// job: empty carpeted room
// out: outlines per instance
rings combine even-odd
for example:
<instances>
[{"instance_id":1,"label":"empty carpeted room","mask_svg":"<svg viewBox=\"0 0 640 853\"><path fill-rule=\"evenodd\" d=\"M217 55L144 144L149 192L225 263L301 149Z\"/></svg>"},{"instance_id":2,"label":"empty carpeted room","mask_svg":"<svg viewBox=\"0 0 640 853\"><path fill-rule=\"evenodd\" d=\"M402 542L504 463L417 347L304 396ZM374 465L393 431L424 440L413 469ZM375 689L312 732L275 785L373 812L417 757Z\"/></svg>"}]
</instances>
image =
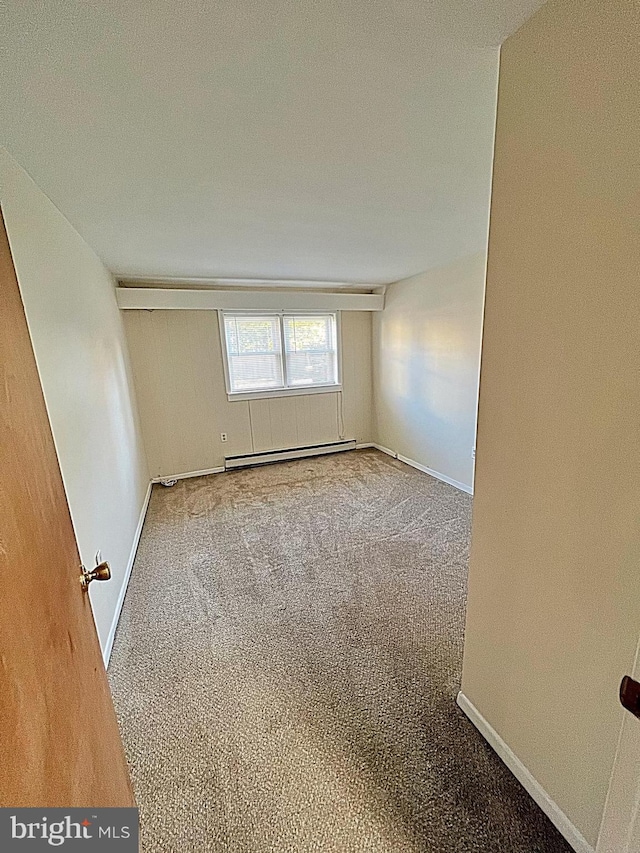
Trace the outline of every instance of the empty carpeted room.
<instances>
[{"instance_id":1,"label":"empty carpeted room","mask_svg":"<svg viewBox=\"0 0 640 853\"><path fill-rule=\"evenodd\" d=\"M0 850L56 846L171 853L640 853L640 771L639 376L640 6L591 0L369 0L284 0L7 2L3 7L0 175L0 469Z\"/></svg>"}]
</instances>

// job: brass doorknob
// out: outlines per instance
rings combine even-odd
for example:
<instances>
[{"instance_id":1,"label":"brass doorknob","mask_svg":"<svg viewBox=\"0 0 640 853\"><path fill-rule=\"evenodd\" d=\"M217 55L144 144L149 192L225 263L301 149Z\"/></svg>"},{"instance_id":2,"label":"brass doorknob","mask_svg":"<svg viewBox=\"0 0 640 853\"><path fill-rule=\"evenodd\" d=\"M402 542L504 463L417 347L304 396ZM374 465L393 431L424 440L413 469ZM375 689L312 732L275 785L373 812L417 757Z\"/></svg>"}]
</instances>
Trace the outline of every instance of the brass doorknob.
<instances>
[{"instance_id":1,"label":"brass doorknob","mask_svg":"<svg viewBox=\"0 0 640 853\"><path fill-rule=\"evenodd\" d=\"M80 582L83 589L86 590L91 582L95 580L102 581L108 581L111 577L111 571L108 562L104 561L96 566L93 570L89 571L83 566L81 566L82 574L80 578Z\"/></svg>"}]
</instances>

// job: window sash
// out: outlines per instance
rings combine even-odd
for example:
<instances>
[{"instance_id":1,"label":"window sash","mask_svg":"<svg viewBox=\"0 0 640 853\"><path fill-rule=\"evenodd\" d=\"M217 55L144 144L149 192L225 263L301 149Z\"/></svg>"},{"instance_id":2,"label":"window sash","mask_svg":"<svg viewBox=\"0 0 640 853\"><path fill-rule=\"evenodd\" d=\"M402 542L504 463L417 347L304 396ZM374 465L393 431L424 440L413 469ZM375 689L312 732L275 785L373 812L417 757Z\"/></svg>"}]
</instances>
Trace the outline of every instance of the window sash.
<instances>
[{"instance_id":1,"label":"window sash","mask_svg":"<svg viewBox=\"0 0 640 853\"><path fill-rule=\"evenodd\" d=\"M266 391L283 387L283 379L281 349L282 341L278 318L267 315L239 316L227 315L224 319L225 339L230 392L235 393L243 393L253 390Z\"/></svg>"},{"instance_id":2,"label":"window sash","mask_svg":"<svg viewBox=\"0 0 640 853\"><path fill-rule=\"evenodd\" d=\"M220 320L227 392L230 397L258 395L263 396L280 393L301 393L340 387L338 335L338 317L336 312L232 312L220 311ZM249 349L242 353L241 338L244 330L239 331L238 322L252 319L259 321L272 321L273 338L278 338L278 346L273 339L269 341L270 347L263 352ZM260 383L252 385L250 381L250 359L273 356L278 365L271 374L274 380L271 384ZM314 330L304 330L303 322L324 319L324 340L313 341ZM244 359L248 375L242 388L237 375ZM304 382L303 370L308 370L310 381ZM260 369L260 362L256 361L256 375ZM233 336L233 321L237 322ZM321 382L312 380L319 375Z\"/></svg>"},{"instance_id":3,"label":"window sash","mask_svg":"<svg viewBox=\"0 0 640 853\"><path fill-rule=\"evenodd\" d=\"M288 387L315 387L336 384L337 374L337 346L335 316L326 314L284 314L282 318L284 360L286 367L286 382ZM307 340L305 341L305 323L312 323L322 321L322 325L311 332L306 329ZM317 381L304 381L304 371L311 371L320 377ZM322 340L312 340L319 330Z\"/></svg>"}]
</instances>

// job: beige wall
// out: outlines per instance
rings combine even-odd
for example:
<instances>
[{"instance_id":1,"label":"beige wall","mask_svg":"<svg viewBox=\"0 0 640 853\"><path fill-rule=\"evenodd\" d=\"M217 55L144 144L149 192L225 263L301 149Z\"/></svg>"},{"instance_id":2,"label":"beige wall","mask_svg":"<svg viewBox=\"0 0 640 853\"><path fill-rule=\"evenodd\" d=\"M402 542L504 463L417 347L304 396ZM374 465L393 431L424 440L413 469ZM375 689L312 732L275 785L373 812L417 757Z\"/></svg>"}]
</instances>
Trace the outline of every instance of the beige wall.
<instances>
[{"instance_id":1,"label":"beige wall","mask_svg":"<svg viewBox=\"0 0 640 853\"><path fill-rule=\"evenodd\" d=\"M616 692L621 676L631 667L640 628L640 233L638 226L640 123L640 23L637 4L579 0L551 0L502 47L480 399L476 483L463 685L462 690L591 844L596 841L622 716Z\"/></svg>"},{"instance_id":2,"label":"beige wall","mask_svg":"<svg viewBox=\"0 0 640 853\"><path fill-rule=\"evenodd\" d=\"M373 341L375 421L376 442L471 489L473 480L475 434L485 272L485 252L480 252L451 264L396 283L387 288L384 311L375 316Z\"/></svg>"},{"instance_id":3,"label":"beige wall","mask_svg":"<svg viewBox=\"0 0 640 853\"><path fill-rule=\"evenodd\" d=\"M218 317L215 311L158 311L123 311L129 343L146 446L152 477L159 477L224 466L224 456L335 441L342 436L364 442L371 441L371 321L369 312L342 312L343 371L342 420L339 394L322 394L228 402L225 387ZM228 433L228 442L221 443L221 432Z\"/></svg>"},{"instance_id":4,"label":"beige wall","mask_svg":"<svg viewBox=\"0 0 640 853\"><path fill-rule=\"evenodd\" d=\"M108 642L148 483L148 472L132 393L126 343L121 318L116 303L112 276L79 235L4 149L0 149L1 200L11 247L80 553L85 565L92 567L97 549L110 563L114 578L108 583L91 585L91 599L103 651Z\"/></svg>"}]
</instances>

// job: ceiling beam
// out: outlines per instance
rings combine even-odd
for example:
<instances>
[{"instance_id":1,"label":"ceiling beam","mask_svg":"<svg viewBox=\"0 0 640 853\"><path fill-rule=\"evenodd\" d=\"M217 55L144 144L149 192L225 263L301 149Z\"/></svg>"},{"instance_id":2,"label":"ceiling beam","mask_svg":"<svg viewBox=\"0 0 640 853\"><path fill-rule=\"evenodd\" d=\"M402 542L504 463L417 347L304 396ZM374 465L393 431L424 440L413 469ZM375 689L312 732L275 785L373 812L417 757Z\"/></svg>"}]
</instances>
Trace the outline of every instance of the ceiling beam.
<instances>
[{"instance_id":1,"label":"ceiling beam","mask_svg":"<svg viewBox=\"0 0 640 853\"><path fill-rule=\"evenodd\" d=\"M246 290L231 291L219 290L117 287L116 291L118 306L124 310L215 310L219 309L232 310L314 310L381 311L384 307L384 294L327 293L308 291L279 292L257 290L251 291Z\"/></svg>"},{"instance_id":2,"label":"ceiling beam","mask_svg":"<svg viewBox=\"0 0 640 853\"><path fill-rule=\"evenodd\" d=\"M372 292L386 284L361 281L343 281L300 279L250 278L206 277L144 276L138 276L116 275L119 285L129 287L142 286L151 287L155 285L172 286L176 288L190 287L209 287L222 289L229 288L235 289L239 287L251 289L269 288L273 289L292 288L299 289L340 290L344 289L359 292Z\"/></svg>"}]
</instances>

